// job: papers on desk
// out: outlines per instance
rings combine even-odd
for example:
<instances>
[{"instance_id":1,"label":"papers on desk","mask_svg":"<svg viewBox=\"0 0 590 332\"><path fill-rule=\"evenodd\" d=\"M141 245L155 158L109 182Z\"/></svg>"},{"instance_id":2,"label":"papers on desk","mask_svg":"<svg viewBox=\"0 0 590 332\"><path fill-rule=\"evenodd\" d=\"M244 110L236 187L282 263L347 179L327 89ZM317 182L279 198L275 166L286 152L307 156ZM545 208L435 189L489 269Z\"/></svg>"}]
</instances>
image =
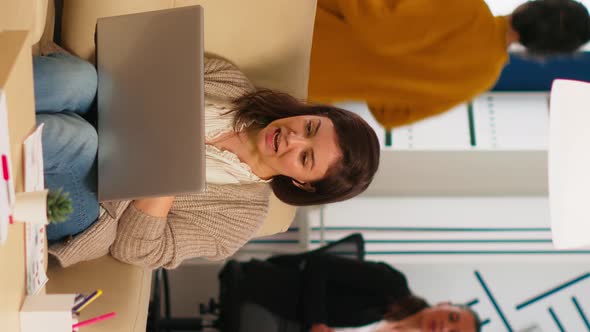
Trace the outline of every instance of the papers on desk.
<instances>
[{"instance_id":1,"label":"papers on desk","mask_svg":"<svg viewBox=\"0 0 590 332\"><path fill-rule=\"evenodd\" d=\"M42 133L44 125L42 123L24 142L25 185L25 191L29 192L33 191L44 190L44 166L42 144Z\"/></svg>"},{"instance_id":2,"label":"papers on desk","mask_svg":"<svg viewBox=\"0 0 590 332\"><path fill-rule=\"evenodd\" d=\"M14 185L12 180L11 155L8 126L8 120L6 104L6 99L4 91L0 88L0 156L1 160L0 179L0 246L7 240L8 225L12 220L12 215L15 199Z\"/></svg>"},{"instance_id":3,"label":"papers on desk","mask_svg":"<svg viewBox=\"0 0 590 332\"><path fill-rule=\"evenodd\" d=\"M45 225L26 223L26 271L27 295L36 295L41 290L48 280L45 270Z\"/></svg>"},{"instance_id":4,"label":"papers on desk","mask_svg":"<svg viewBox=\"0 0 590 332\"><path fill-rule=\"evenodd\" d=\"M12 176L11 161L11 152L9 138L6 98L4 92L0 88L0 206L0 245L6 241L7 237L8 225L12 222L16 199ZM26 249L27 295L37 294L48 280L45 271L45 235L46 212L43 212L43 218L37 218L45 221L41 223L26 223ZM24 142L25 158L25 192L44 191L43 159L41 139L43 124ZM45 196L41 195L43 207L45 207Z\"/></svg>"},{"instance_id":5,"label":"papers on desk","mask_svg":"<svg viewBox=\"0 0 590 332\"><path fill-rule=\"evenodd\" d=\"M48 280L45 271L45 225L47 222L45 206L46 202L46 195L40 195L42 200L43 206L41 218L34 218L36 222L26 222L26 260L27 294L32 295L37 294ZM28 194L45 190L44 181L44 169L42 143L41 139L42 137L43 123L24 142L25 190ZM35 215L38 208L30 214ZM28 218L25 221L33 221Z\"/></svg>"}]
</instances>

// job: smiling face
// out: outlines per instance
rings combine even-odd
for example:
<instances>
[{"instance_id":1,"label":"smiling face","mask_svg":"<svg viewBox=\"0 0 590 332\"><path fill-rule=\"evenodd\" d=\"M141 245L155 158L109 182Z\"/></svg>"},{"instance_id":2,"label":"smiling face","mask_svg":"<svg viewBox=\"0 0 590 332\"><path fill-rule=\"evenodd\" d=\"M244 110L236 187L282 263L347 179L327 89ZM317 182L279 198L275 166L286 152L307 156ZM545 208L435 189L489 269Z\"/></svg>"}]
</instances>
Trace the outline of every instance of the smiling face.
<instances>
[{"instance_id":1,"label":"smiling face","mask_svg":"<svg viewBox=\"0 0 590 332\"><path fill-rule=\"evenodd\" d=\"M323 179L330 167L336 163L341 157L341 150L338 144L336 131L333 123L329 118L321 116L306 115L291 117L275 120L259 131L256 136L256 147L260 162L272 170L275 175L281 175L289 177L300 183L309 183Z\"/></svg>"},{"instance_id":2,"label":"smiling face","mask_svg":"<svg viewBox=\"0 0 590 332\"><path fill-rule=\"evenodd\" d=\"M422 318L421 331L426 332L475 332L475 317L470 311L464 308L445 303L430 308L424 309Z\"/></svg>"}]
</instances>

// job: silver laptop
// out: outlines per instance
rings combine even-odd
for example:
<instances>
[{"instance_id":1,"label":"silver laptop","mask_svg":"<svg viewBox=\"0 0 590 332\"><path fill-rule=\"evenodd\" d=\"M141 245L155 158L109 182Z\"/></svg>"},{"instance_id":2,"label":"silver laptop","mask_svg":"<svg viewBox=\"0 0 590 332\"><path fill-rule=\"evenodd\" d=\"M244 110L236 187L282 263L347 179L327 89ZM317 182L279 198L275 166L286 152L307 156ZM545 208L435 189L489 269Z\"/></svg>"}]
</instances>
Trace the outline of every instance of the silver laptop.
<instances>
[{"instance_id":1,"label":"silver laptop","mask_svg":"<svg viewBox=\"0 0 590 332\"><path fill-rule=\"evenodd\" d=\"M203 58L203 10L200 5L98 19L96 33L98 80L98 133L99 139L98 162L98 199L103 201L178 194L203 191L205 184Z\"/></svg>"}]
</instances>

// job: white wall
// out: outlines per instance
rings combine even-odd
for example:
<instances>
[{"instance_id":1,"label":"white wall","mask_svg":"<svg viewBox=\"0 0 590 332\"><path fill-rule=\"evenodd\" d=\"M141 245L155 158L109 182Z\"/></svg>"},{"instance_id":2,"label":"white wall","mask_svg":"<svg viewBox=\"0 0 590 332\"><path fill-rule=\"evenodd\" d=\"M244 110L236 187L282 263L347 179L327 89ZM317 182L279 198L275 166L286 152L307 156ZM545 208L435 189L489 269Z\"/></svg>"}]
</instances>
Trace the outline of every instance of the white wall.
<instances>
[{"instance_id":1,"label":"white wall","mask_svg":"<svg viewBox=\"0 0 590 332\"><path fill-rule=\"evenodd\" d=\"M529 0L485 0L493 14L496 15L506 15L510 14L513 10L515 8L519 5ZM590 5L590 0L576 0L583 4L588 8Z\"/></svg>"},{"instance_id":2,"label":"white wall","mask_svg":"<svg viewBox=\"0 0 590 332\"><path fill-rule=\"evenodd\" d=\"M486 322L484 331L560 331L557 320L565 331L589 331L586 313L590 308L590 248L558 252L552 247L547 193L548 102L546 93L487 93L438 117L427 119L415 124L393 130L391 147L384 144L382 163L369 195L324 207L323 211L311 211L308 215L312 231L310 236L312 247L338 239L352 232L362 232L366 240L367 259L388 262L406 274L414 291L434 303L447 300L462 303L478 300L473 307ZM530 298L576 279L581 279L577 282L520 310L516 306ZM375 122L363 103L340 104L364 116L384 138L386 132Z\"/></svg>"},{"instance_id":3,"label":"white wall","mask_svg":"<svg viewBox=\"0 0 590 332\"><path fill-rule=\"evenodd\" d=\"M322 241L334 241L353 232L359 232L365 235L367 258L371 260L386 260L395 264L416 263L424 264L451 263L526 262L580 262L586 264L590 259L590 248L557 252L552 246L547 197L365 197L326 206L323 212L323 226L322 228L322 214L318 211L309 212L309 221L312 231L310 236L312 248L321 245Z\"/></svg>"},{"instance_id":4,"label":"white wall","mask_svg":"<svg viewBox=\"0 0 590 332\"><path fill-rule=\"evenodd\" d=\"M340 103L336 105L360 114L375 130L379 138L384 151L426 150L433 151L445 150L462 151L520 151L524 150L533 151L547 150L548 144L548 134L549 118L548 93L544 92L491 92L482 94L470 102L461 104L450 110L436 116L430 117L416 123L391 130L391 139L387 141L386 137L389 133L376 121L368 109L365 103L358 102Z\"/></svg>"},{"instance_id":5,"label":"white wall","mask_svg":"<svg viewBox=\"0 0 590 332\"><path fill-rule=\"evenodd\" d=\"M382 147L381 163L372 185L366 192L370 195L547 195L547 155L549 119L548 114L548 93L484 93L469 103L462 104L449 111L413 124L393 129L389 133L373 118L365 103L340 103L339 105L360 115L370 123L380 139Z\"/></svg>"}]
</instances>

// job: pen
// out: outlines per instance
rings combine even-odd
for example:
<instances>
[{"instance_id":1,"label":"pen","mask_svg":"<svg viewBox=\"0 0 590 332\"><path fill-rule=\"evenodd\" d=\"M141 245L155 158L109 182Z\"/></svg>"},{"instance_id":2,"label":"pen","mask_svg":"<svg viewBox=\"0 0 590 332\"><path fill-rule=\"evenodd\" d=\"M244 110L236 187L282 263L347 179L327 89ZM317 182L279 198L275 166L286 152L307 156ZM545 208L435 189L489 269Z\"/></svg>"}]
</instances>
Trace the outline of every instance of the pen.
<instances>
[{"instance_id":1,"label":"pen","mask_svg":"<svg viewBox=\"0 0 590 332\"><path fill-rule=\"evenodd\" d=\"M8 157L4 154L2 154L1 158L2 174L2 178L4 179L6 187L6 190L10 207L12 210L12 208L14 204L14 194L13 190L11 186L11 180L9 172ZM12 224L13 222L12 215L9 215L9 223Z\"/></svg>"},{"instance_id":2,"label":"pen","mask_svg":"<svg viewBox=\"0 0 590 332\"><path fill-rule=\"evenodd\" d=\"M86 297L82 294L78 293L79 294L76 294L74 302L74 307L81 303L85 298Z\"/></svg>"},{"instance_id":3,"label":"pen","mask_svg":"<svg viewBox=\"0 0 590 332\"><path fill-rule=\"evenodd\" d=\"M1 159L2 165L2 169L3 179L8 182L10 177L9 173L7 157L5 154L2 154Z\"/></svg>"},{"instance_id":4,"label":"pen","mask_svg":"<svg viewBox=\"0 0 590 332\"><path fill-rule=\"evenodd\" d=\"M78 313L91 303L97 298L102 295L102 290L98 289L91 294L78 304L74 306L72 310L74 313Z\"/></svg>"},{"instance_id":5,"label":"pen","mask_svg":"<svg viewBox=\"0 0 590 332\"><path fill-rule=\"evenodd\" d=\"M72 325L72 329L74 329L86 326L101 321L111 318L115 316L116 316L116 312L110 312L110 313L95 317L78 323Z\"/></svg>"}]
</instances>

